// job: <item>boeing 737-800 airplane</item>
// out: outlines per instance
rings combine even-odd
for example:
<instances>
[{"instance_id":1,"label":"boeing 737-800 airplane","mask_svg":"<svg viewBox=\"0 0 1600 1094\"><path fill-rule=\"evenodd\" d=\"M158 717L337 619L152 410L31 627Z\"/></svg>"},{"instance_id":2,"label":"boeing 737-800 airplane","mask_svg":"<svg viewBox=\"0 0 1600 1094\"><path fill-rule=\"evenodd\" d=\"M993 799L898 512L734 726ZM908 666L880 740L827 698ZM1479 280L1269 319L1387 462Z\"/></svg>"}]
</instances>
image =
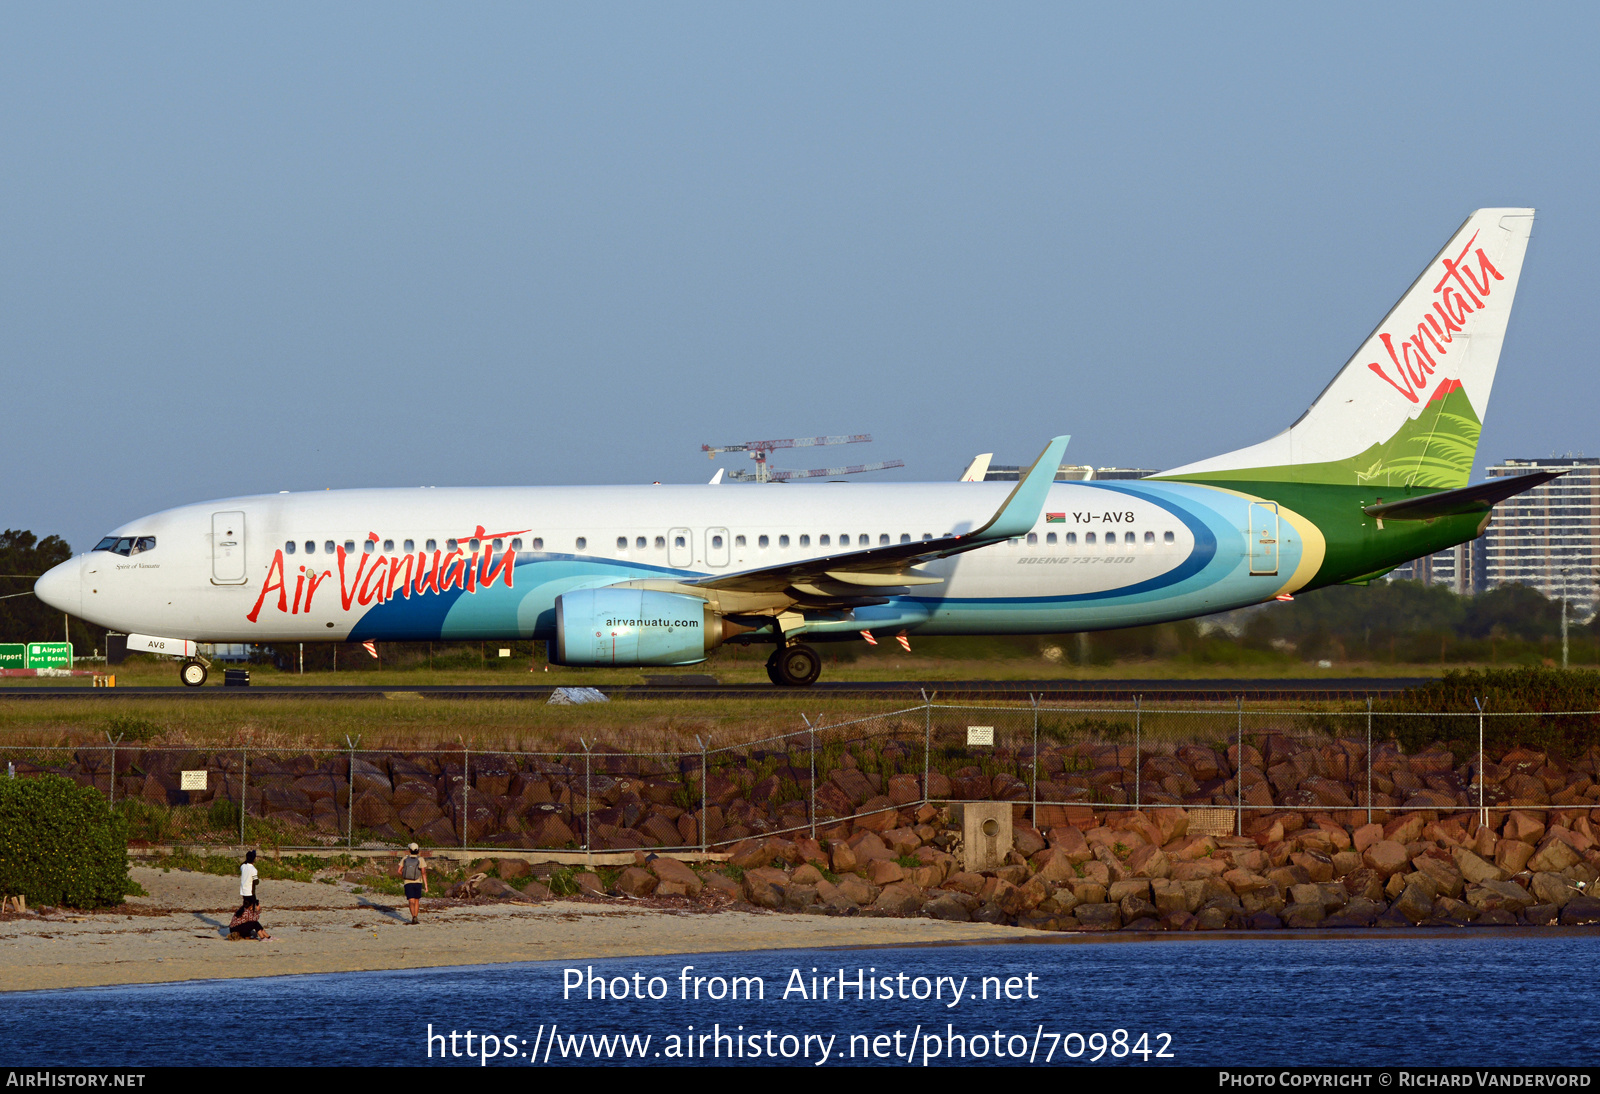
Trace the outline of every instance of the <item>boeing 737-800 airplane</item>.
<instances>
[{"instance_id":1,"label":"boeing 737-800 airplane","mask_svg":"<svg viewBox=\"0 0 1600 1094\"><path fill-rule=\"evenodd\" d=\"M548 641L550 661L566 665L680 665L700 662L722 642L770 641L769 673L776 684L815 682L822 662L810 644L871 633L919 635L1060 633L1151 624L1241 607L1336 583L1370 580L1401 563L1481 535L1493 504L1553 476L1537 474L1467 486L1533 219L1530 209L1484 209L1474 212L1307 411L1288 430L1255 445L1137 481L1054 482L1068 439L1057 436L1016 483L383 489L240 497L177 508L131 522L37 580L36 592L48 605L130 635L129 648L179 654L183 682L200 685L207 676L196 642L529 639Z\"/></svg>"}]
</instances>

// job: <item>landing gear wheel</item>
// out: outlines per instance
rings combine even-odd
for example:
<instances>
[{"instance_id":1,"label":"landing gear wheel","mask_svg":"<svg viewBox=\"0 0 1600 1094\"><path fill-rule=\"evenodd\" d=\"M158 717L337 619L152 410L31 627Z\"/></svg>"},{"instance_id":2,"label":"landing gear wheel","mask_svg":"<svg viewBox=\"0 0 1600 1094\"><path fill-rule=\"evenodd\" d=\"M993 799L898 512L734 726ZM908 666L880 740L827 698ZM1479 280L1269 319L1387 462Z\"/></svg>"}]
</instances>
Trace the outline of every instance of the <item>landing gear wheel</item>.
<instances>
[{"instance_id":1,"label":"landing gear wheel","mask_svg":"<svg viewBox=\"0 0 1600 1094\"><path fill-rule=\"evenodd\" d=\"M180 680L185 686L196 687L203 685L208 677L208 669L202 662L194 660L185 660L180 667Z\"/></svg>"},{"instance_id":2,"label":"landing gear wheel","mask_svg":"<svg viewBox=\"0 0 1600 1094\"><path fill-rule=\"evenodd\" d=\"M791 645L777 652L773 661L774 671L779 683L788 686L809 686L819 678L821 670L821 658L813 648L803 645Z\"/></svg>"},{"instance_id":3,"label":"landing gear wheel","mask_svg":"<svg viewBox=\"0 0 1600 1094\"><path fill-rule=\"evenodd\" d=\"M775 685L781 686L785 683L778 671L778 660L783 651L781 648L773 652L767 660L765 668L770 681Z\"/></svg>"}]
</instances>

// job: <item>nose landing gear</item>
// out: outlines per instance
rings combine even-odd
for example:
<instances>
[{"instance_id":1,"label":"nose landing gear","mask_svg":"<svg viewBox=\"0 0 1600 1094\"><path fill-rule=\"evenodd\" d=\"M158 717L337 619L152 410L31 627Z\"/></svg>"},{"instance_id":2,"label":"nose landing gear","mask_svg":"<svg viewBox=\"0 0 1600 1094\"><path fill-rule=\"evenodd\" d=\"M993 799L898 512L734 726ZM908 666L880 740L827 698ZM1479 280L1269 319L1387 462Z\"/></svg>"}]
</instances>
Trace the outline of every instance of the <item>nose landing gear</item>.
<instances>
[{"instance_id":1,"label":"nose landing gear","mask_svg":"<svg viewBox=\"0 0 1600 1094\"><path fill-rule=\"evenodd\" d=\"M186 686L193 687L201 686L206 682L208 675L208 663L201 658L191 658L182 662L179 668L180 681Z\"/></svg>"}]
</instances>

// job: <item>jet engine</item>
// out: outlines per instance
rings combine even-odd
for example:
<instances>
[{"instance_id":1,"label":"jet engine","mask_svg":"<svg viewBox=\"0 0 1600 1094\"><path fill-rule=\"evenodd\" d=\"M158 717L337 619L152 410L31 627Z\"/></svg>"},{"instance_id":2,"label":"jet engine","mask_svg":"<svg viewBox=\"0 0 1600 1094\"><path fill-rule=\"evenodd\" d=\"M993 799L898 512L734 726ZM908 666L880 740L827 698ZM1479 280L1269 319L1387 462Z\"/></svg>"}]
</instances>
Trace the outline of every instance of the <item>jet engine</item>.
<instances>
[{"instance_id":1,"label":"jet engine","mask_svg":"<svg viewBox=\"0 0 1600 1094\"><path fill-rule=\"evenodd\" d=\"M700 662L729 636L750 629L727 623L700 598L652 590L606 587L568 592L556 598L556 636L550 660L557 664L575 666L612 665L680 665Z\"/></svg>"}]
</instances>

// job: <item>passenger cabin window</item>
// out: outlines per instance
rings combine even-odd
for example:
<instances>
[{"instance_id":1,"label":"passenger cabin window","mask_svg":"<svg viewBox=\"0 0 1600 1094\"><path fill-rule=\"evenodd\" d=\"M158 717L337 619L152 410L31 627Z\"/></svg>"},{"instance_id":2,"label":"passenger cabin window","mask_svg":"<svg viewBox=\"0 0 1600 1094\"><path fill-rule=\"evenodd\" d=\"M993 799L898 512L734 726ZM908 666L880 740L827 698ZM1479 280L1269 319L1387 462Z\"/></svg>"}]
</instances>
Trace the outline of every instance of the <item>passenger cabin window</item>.
<instances>
[{"instance_id":1,"label":"passenger cabin window","mask_svg":"<svg viewBox=\"0 0 1600 1094\"><path fill-rule=\"evenodd\" d=\"M736 547L742 548L746 546L746 536L741 534L735 536L734 543Z\"/></svg>"},{"instance_id":2,"label":"passenger cabin window","mask_svg":"<svg viewBox=\"0 0 1600 1094\"><path fill-rule=\"evenodd\" d=\"M686 537L681 535L674 537L674 547L679 549L686 548Z\"/></svg>"},{"instance_id":3,"label":"passenger cabin window","mask_svg":"<svg viewBox=\"0 0 1600 1094\"><path fill-rule=\"evenodd\" d=\"M364 553L372 553L376 547L375 541L369 539L365 541L364 540L362 548Z\"/></svg>"},{"instance_id":4,"label":"passenger cabin window","mask_svg":"<svg viewBox=\"0 0 1600 1094\"><path fill-rule=\"evenodd\" d=\"M890 542L890 538L888 534L880 534L878 541L880 545L888 545Z\"/></svg>"},{"instance_id":5,"label":"passenger cabin window","mask_svg":"<svg viewBox=\"0 0 1600 1094\"><path fill-rule=\"evenodd\" d=\"M1034 546L1038 544L1038 535L1035 533L1028 533L1026 539L1027 545Z\"/></svg>"},{"instance_id":6,"label":"passenger cabin window","mask_svg":"<svg viewBox=\"0 0 1600 1094\"><path fill-rule=\"evenodd\" d=\"M1163 541L1170 544L1175 542L1175 534L1171 531L1166 531L1163 535Z\"/></svg>"},{"instance_id":7,"label":"passenger cabin window","mask_svg":"<svg viewBox=\"0 0 1600 1094\"><path fill-rule=\"evenodd\" d=\"M626 536L618 536L616 542L617 550L622 551L627 549L628 541Z\"/></svg>"},{"instance_id":8,"label":"passenger cabin window","mask_svg":"<svg viewBox=\"0 0 1600 1094\"><path fill-rule=\"evenodd\" d=\"M586 549L587 545L586 537L576 537L576 549L581 551Z\"/></svg>"},{"instance_id":9,"label":"passenger cabin window","mask_svg":"<svg viewBox=\"0 0 1600 1094\"><path fill-rule=\"evenodd\" d=\"M903 544L911 543L911 538L910 534L902 533L899 542Z\"/></svg>"},{"instance_id":10,"label":"passenger cabin window","mask_svg":"<svg viewBox=\"0 0 1600 1094\"><path fill-rule=\"evenodd\" d=\"M758 537L758 547L764 549L769 546L769 536L764 534Z\"/></svg>"},{"instance_id":11,"label":"passenger cabin window","mask_svg":"<svg viewBox=\"0 0 1600 1094\"><path fill-rule=\"evenodd\" d=\"M503 539L497 538L492 541L492 549L497 552L503 551Z\"/></svg>"},{"instance_id":12,"label":"passenger cabin window","mask_svg":"<svg viewBox=\"0 0 1600 1094\"><path fill-rule=\"evenodd\" d=\"M304 547L307 554L315 554L315 541L305 541Z\"/></svg>"},{"instance_id":13,"label":"passenger cabin window","mask_svg":"<svg viewBox=\"0 0 1600 1094\"><path fill-rule=\"evenodd\" d=\"M535 537L532 542L532 548L535 550L542 550L544 545L543 542L542 537Z\"/></svg>"},{"instance_id":14,"label":"passenger cabin window","mask_svg":"<svg viewBox=\"0 0 1600 1094\"><path fill-rule=\"evenodd\" d=\"M1085 544L1094 544L1096 541L1096 533L1092 532L1085 533Z\"/></svg>"},{"instance_id":15,"label":"passenger cabin window","mask_svg":"<svg viewBox=\"0 0 1600 1094\"><path fill-rule=\"evenodd\" d=\"M331 555L336 552L336 546L334 541L326 541L324 545L324 553Z\"/></svg>"},{"instance_id":16,"label":"passenger cabin window","mask_svg":"<svg viewBox=\"0 0 1600 1094\"><path fill-rule=\"evenodd\" d=\"M666 545L665 538L664 536L656 536L654 539L654 546L658 549L664 549Z\"/></svg>"},{"instance_id":17,"label":"passenger cabin window","mask_svg":"<svg viewBox=\"0 0 1600 1094\"><path fill-rule=\"evenodd\" d=\"M415 552L415 541L411 539L404 540L404 551L409 554Z\"/></svg>"},{"instance_id":18,"label":"passenger cabin window","mask_svg":"<svg viewBox=\"0 0 1600 1094\"><path fill-rule=\"evenodd\" d=\"M647 546L647 538L643 536L637 536L635 542L636 549L645 549Z\"/></svg>"},{"instance_id":19,"label":"passenger cabin window","mask_svg":"<svg viewBox=\"0 0 1600 1094\"><path fill-rule=\"evenodd\" d=\"M437 551L437 541L434 539L428 539L425 543L425 550L430 551Z\"/></svg>"},{"instance_id":20,"label":"passenger cabin window","mask_svg":"<svg viewBox=\"0 0 1600 1094\"><path fill-rule=\"evenodd\" d=\"M523 548L523 542L520 537L512 539L511 546L513 551L521 551Z\"/></svg>"},{"instance_id":21,"label":"passenger cabin window","mask_svg":"<svg viewBox=\"0 0 1600 1094\"><path fill-rule=\"evenodd\" d=\"M1074 532L1069 532L1064 534L1064 542L1068 545L1076 545L1077 541L1077 534Z\"/></svg>"},{"instance_id":22,"label":"passenger cabin window","mask_svg":"<svg viewBox=\"0 0 1600 1094\"><path fill-rule=\"evenodd\" d=\"M933 537L932 533L923 533L921 538L923 542L927 542L932 541Z\"/></svg>"},{"instance_id":23,"label":"passenger cabin window","mask_svg":"<svg viewBox=\"0 0 1600 1094\"><path fill-rule=\"evenodd\" d=\"M1132 532L1126 532L1124 535L1124 543L1131 545L1136 542L1136 535Z\"/></svg>"},{"instance_id":24,"label":"passenger cabin window","mask_svg":"<svg viewBox=\"0 0 1600 1094\"><path fill-rule=\"evenodd\" d=\"M480 539L474 538L469 541L469 546L471 551L476 552L480 549Z\"/></svg>"},{"instance_id":25,"label":"passenger cabin window","mask_svg":"<svg viewBox=\"0 0 1600 1094\"><path fill-rule=\"evenodd\" d=\"M790 537L787 535L779 535L779 547L786 548L790 546Z\"/></svg>"},{"instance_id":26,"label":"passenger cabin window","mask_svg":"<svg viewBox=\"0 0 1600 1094\"><path fill-rule=\"evenodd\" d=\"M446 539L446 551L454 551L458 550L458 541L454 539Z\"/></svg>"},{"instance_id":27,"label":"passenger cabin window","mask_svg":"<svg viewBox=\"0 0 1600 1094\"><path fill-rule=\"evenodd\" d=\"M823 547L828 547L830 544L830 536L826 534L819 535L819 545Z\"/></svg>"},{"instance_id":28,"label":"passenger cabin window","mask_svg":"<svg viewBox=\"0 0 1600 1094\"><path fill-rule=\"evenodd\" d=\"M296 544L293 540L285 542L285 553L292 555L296 553Z\"/></svg>"},{"instance_id":29,"label":"passenger cabin window","mask_svg":"<svg viewBox=\"0 0 1600 1094\"><path fill-rule=\"evenodd\" d=\"M1104 538L1104 543L1108 549L1114 548L1117 542L1117 537L1115 532L1109 532Z\"/></svg>"},{"instance_id":30,"label":"passenger cabin window","mask_svg":"<svg viewBox=\"0 0 1600 1094\"><path fill-rule=\"evenodd\" d=\"M1150 531L1145 531L1143 538L1145 544L1153 544L1155 541L1155 537L1154 533Z\"/></svg>"},{"instance_id":31,"label":"passenger cabin window","mask_svg":"<svg viewBox=\"0 0 1600 1094\"><path fill-rule=\"evenodd\" d=\"M711 544L714 549L722 549L724 542L724 537L721 535L713 535L712 537Z\"/></svg>"},{"instance_id":32,"label":"passenger cabin window","mask_svg":"<svg viewBox=\"0 0 1600 1094\"><path fill-rule=\"evenodd\" d=\"M352 540L347 540L344 545L344 549L347 555L349 554L353 554L355 550L355 542Z\"/></svg>"},{"instance_id":33,"label":"passenger cabin window","mask_svg":"<svg viewBox=\"0 0 1600 1094\"><path fill-rule=\"evenodd\" d=\"M383 548L386 553L390 553L394 551L396 542L391 539L384 540Z\"/></svg>"},{"instance_id":34,"label":"passenger cabin window","mask_svg":"<svg viewBox=\"0 0 1600 1094\"><path fill-rule=\"evenodd\" d=\"M806 548L810 546L810 536L803 534L799 536L799 547Z\"/></svg>"},{"instance_id":35,"label":"passenger cabin window","mask_svg":"<svg viewBox=\"0 0 1600 1094\"><path fill-rule=\"evenodd\" d=\"M1047 545L1055 545L1057 542L1057 533L1051 532L1046 534L1046 541Z\"/></svg>"}]
</instances>

